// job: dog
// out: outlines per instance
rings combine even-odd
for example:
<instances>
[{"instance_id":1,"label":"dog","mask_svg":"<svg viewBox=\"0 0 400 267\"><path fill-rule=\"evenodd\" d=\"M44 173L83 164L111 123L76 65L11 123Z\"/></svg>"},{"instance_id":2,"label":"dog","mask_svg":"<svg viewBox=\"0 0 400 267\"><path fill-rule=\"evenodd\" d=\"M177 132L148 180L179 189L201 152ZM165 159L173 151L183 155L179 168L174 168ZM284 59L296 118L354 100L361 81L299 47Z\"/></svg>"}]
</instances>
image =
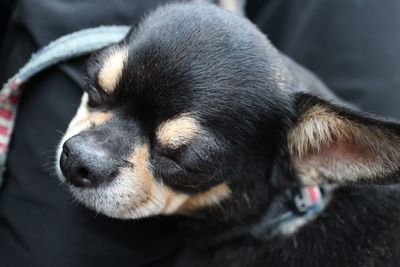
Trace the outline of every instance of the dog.
<instances>
[{"instance_id":1,"label":"dog","mask_svg":"<svg viewBox=\"0 0 400 267\"><path fill-rule=\"evenodd\" d=\"M396 185L400 172L400 123L368 114L338 99L311 73L278 51L254 25L242 16L210 4L198 3L176 3L160 7L146 16L121 42L97 52L88 62L87 81L81 103L62 140L57 155L57 171L60 180L65 183L75 198L86 206L102 214L119 219L138 219L155 215L177 222L187 240L185 247L176 255L176 266L400 266L400 190Z\"/></svg>"}]
</instances>

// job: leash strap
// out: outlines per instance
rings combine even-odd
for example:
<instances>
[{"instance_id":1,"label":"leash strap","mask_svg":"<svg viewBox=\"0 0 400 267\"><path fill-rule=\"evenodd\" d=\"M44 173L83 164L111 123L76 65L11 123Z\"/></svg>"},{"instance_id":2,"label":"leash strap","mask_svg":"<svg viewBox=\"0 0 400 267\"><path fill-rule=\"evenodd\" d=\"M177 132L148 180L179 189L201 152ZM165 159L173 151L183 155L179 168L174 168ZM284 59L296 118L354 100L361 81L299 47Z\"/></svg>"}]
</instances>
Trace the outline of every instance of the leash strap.
<instances>
[{"instance_id":1,"label":"leash strap","mask_svg":"<svg viewBox=\"0 0 400 267\"><path fill-rule=\"evenodd\" d=\"M131 27L128 26L101 26L82 30L61 37L57 39L33 54L27 63L11 78L7 82L2 88L0 92L0 185L3 177L9 144L12 134L18 106L19 99L21 92L22 85L35 75L47 68L66 60L88 54L95 51L122 40L126 35Z\"/></svg>"}]
</instances>

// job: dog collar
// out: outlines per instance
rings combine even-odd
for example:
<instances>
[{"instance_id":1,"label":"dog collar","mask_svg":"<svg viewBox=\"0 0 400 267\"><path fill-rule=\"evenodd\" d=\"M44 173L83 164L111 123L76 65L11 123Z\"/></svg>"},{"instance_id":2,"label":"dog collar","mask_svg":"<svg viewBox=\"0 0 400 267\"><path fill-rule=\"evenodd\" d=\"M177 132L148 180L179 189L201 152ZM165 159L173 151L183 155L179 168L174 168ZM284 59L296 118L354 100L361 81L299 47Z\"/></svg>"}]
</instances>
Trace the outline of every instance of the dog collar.
<instances>
[{"instance_id":1,"label":"dog collar","mask_svg":"<svg viewBox=\"0 0 400 267\"><path fill-rule=\"evenodd\" d=\"M101 26L75 32L59 38L49 44L34 54L26 64L11 78L7 82L2 88L0 92L0 184L4 172L9 143L12 135L19 99L21 92L22 85L35 75L49 67L69 59L87 54L122 40L126 35L131 27L128 26Z\"/></svg>"},{"instance_id":2,"label":"dog collar","mask_svg":"<svg viewBox=\"0 0 400 267\"><path fill-rule=\"evenodd\" d=\"M279 205L266 213L262 218L260 222L251 228L251 234L258 238L267 236L270 237L279 234L291 234L302 225L317 216L325 207L330 197L333 186L331 185L322 185L320 186L310 186L297 188L287 189L284 194L287 198L283 202L279 201Z\"/></svg>"}]
</instances>

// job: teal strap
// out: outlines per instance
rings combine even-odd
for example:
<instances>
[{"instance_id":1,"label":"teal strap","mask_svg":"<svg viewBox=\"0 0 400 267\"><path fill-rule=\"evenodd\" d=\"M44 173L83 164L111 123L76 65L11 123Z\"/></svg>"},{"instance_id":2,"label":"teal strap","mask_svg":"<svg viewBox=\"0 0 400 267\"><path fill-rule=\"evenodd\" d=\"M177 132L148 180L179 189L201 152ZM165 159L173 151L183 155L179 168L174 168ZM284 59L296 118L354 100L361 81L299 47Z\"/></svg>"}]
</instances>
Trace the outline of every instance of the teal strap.
<instances>
[{"instance_id":1,"label":"teal strap","mask_svg":"<svg viewBox=\"0 0 400 267\"><path fill-rule=\"evenodd\" d=\"M8 135L1 136L0 157L0 185L5 169L5 165L7 156L9 140L11 138L15 119L17 111L17 104L16 100L20 94L21 85L40 72L45 69L66 60L88 54L124 39L130 28L129 26L100 26L94 28L86 29L63 36L57 39L33 54L29 61L11 78L7 82L0 91L0 109L6 109L12 116L9 118L0 118L0 126L8 130Z\"/></svg>"}]
</instances>

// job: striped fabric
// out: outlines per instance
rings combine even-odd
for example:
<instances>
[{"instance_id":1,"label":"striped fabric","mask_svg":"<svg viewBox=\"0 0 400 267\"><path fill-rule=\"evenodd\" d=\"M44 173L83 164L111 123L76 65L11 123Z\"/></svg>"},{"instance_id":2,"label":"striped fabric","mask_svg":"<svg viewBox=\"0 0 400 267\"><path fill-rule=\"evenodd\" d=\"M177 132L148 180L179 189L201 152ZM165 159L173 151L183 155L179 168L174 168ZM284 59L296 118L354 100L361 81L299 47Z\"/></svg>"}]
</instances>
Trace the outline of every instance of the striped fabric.
<instances>
[{"instance_id":1,"label":"striped fabric","mask_svg":"<svg viewBox=\"0 0 400 267\"><path fill-rule=\"evenodd\" d=\"M99 27L87 29L66 35L52 42L33 55L27 63L19 70L17 74L10 78L0 91L0 183L2 180L5 166L9 143L12 135L14 123L16 117L19 97L24 83L41 71L51 66L66 60L93 52L104 47L122 40L131 28L127 26L99 26Z\"/></svg>"}]
</instances>

